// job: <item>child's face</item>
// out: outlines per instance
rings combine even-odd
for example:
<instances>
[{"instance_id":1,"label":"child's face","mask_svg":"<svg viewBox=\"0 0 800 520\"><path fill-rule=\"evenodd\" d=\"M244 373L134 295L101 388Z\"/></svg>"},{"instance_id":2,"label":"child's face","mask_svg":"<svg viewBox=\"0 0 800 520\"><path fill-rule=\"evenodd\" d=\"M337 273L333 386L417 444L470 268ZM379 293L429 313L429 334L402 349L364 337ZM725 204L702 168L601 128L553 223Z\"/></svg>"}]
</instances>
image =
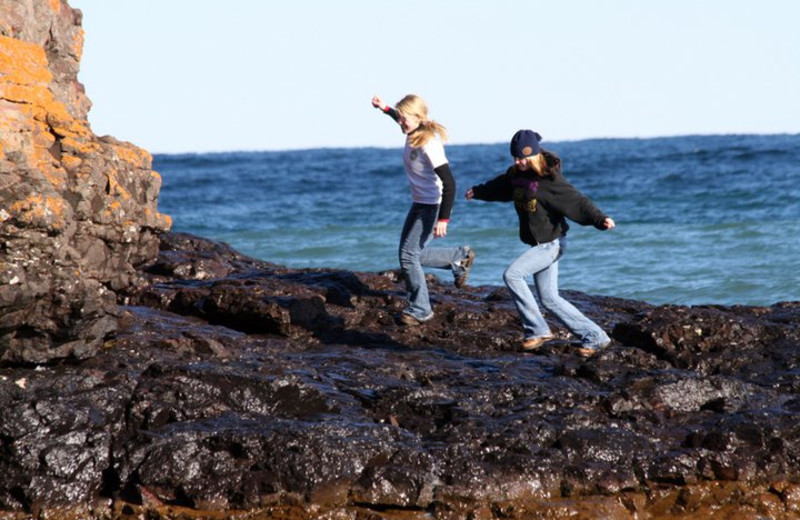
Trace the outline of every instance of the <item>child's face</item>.
<instances>
[{"instance_id":1,"label":"child's face","mask_svg":"<svg viewBox=\"0 0 800 520\"><path fill-rule=\"evenodd\" d=\"M412 132L418 128L421 122L420 118L410 114L405 114L399 111L399 120L402 130L404 134L408 134Z\"/></svg>"}]
</instances>

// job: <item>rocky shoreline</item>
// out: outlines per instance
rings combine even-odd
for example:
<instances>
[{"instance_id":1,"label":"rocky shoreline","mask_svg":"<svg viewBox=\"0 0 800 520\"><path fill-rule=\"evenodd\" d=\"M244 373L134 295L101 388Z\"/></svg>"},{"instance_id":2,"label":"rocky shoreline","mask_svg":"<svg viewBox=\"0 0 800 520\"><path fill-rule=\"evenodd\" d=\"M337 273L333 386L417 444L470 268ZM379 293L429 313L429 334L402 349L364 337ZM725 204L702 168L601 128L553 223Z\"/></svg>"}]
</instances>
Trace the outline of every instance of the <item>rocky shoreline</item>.
<instances>
[{"instance_id":1,"label":"rocky shoreline","mask_svg":"<svg viewBox=\"0 0 800 520\"><path fill-rule=\"evenodd\" d=\"M579 358L566 330L556 327L557 340L536 353L518 351L519 325L508 294L498 287L468 287L465 291L431 278L437 317L418 329L398 326L392 316L403 307L402 285L394 272L364 273L318 269L295 270L245 257L225 245L182 233L163 234L159 258L145 269L142 282L121 294L121 329L90 359L0 368L1 509L31 514L48 509L47 519L71 503L84 518L314 518L583 518L700 518L712 511L734 511L738 518L796 518L800 512L800 370L800 301L760 308L652 306L639 302L566 293L580 308L612 332L613 346L589 361Z\"/></svg>"}]
</instances>

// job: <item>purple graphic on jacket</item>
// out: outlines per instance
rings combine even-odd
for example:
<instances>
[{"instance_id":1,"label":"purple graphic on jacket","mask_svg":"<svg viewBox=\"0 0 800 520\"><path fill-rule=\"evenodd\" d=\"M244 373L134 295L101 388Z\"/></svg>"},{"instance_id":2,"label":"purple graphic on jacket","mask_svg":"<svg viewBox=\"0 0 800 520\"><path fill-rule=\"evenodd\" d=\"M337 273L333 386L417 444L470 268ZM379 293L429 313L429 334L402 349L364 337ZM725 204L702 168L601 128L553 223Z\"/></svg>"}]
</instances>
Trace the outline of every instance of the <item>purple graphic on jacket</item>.
<instances>
[{"instance_id":1,"label":"purple graphic on jacket","mask_svg":"<svg viewBox=\"0 0 800 520\"><path fill-rule=\"evenodd\" d=\"M514 188L513 196L515 207L519 210L524 210L532 213L536 212L537 206L537 202L536 195L538 191L538 180L520 177L511 178L511 183Z\"/></svg>"},{"instance_id":2,"label":"purple graphic on jacket","mask_svg":"<svg viewBox=\"0 0 800 520\"><path fill-rule=\"evenodd\" d=\"M523 188L532 191L534 196L538 190L538 180L525 178L521 177L515 177L511 179L511 184L516 188Z\"/></svg>"}]
</instances>

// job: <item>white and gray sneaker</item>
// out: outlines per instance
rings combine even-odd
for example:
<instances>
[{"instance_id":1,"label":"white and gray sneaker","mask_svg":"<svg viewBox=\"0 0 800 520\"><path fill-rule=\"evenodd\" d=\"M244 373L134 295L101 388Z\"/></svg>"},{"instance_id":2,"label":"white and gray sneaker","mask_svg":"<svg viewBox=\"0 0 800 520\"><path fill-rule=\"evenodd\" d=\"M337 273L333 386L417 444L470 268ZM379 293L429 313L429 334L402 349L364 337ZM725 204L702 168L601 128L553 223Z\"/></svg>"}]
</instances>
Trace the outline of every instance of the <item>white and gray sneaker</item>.
<instances>
[{"instance_id":1,"label":"white and gray sneaker","mask_svg":"<svg viewBox=\"0 0 800 520\"><path fill-rule=\"evenodd\" d=\"M434 313L432 312L428 315L422 318L418 318L406 312L402 312L400 315L399 320L400 323L407 326L417 326L430 320L434 317Z\"/></svg>"},{"instance_id":2,"label":"white and gray sneaker","mask_svg":"<svg viewBox=\"0 0 800 520\"><path fill-rule=\"evenodd\" d=\"M466 256L460 263L462 270L460 274L455 277L454 283L455 287L460 289L466 286L467 281L469 276L470 270L474 262L475 254L473 250L469 249Z\"/></svg>"}]
</instances>

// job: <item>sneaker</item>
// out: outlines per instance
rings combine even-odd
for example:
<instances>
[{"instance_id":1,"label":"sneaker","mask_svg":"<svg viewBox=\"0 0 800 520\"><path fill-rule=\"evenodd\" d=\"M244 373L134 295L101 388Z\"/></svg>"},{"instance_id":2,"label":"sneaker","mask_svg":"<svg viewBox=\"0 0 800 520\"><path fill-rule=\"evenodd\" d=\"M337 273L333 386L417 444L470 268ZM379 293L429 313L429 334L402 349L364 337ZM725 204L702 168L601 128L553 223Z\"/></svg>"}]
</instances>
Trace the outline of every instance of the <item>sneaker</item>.
<instances>
[{"instance_id":1,"label":"sneaker","mask_svg":"<svg viewBox=\"0 0 800 520\"><path fill-rule=\"evenodd\" d=\"M462 272L455 279L454 284L456 288L462 288L466 285L469 275L470 270L474 262L475 256L474 251L470 249L467 254L466 258L461 261Z\"/></svg>"},{"instance_id":2,"label":"sneaker","mask_svg":"<svg viewBox=\"0 0 800 520\"><path fill-rule=\"evenodd\" d=\"M527 338L523 340L522 345L523 350L537 350L547 342L555 338L553 335L547 335L545 336L535 337L531 338Z\"/></svg>"},{"instance_id":3,"label":"sneaker","mask_svg":"<svg viewBox=\"0 0 800 520\"><path fill-rule=\"evenodd\" d=\"M432 319L435 314L432 312L424 318L418 318L406 312L402 312L399 317L399 321L402 325L411 326L417 326L428 321Z\"/></svg>"},{"instance_id":4,"label":"sneaker","mask_svg":"<svg viewBox=\"0 0 800 520\"><path fill-rule=\"evenodd\" d=\"M578 355L584 358L588 358L592 357L600 351L604 349L612 342L609 338L603 343L593 347L583 347L578 349Z\"/></svg>"}]
</instances>

